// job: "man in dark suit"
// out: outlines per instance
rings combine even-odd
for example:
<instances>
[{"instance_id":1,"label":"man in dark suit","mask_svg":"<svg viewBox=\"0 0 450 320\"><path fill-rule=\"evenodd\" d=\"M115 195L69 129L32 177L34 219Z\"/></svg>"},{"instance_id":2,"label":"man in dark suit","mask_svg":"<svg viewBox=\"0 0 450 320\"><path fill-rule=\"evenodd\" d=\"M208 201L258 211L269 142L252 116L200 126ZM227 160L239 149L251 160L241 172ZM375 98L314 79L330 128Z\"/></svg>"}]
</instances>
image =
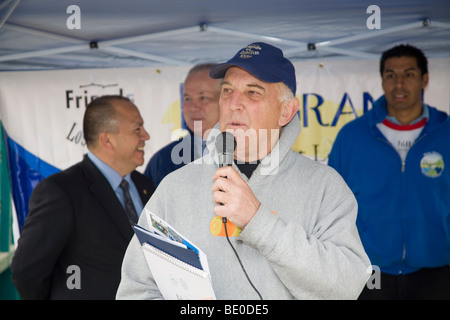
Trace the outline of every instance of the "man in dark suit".
<instances>
[{"instance_id":1,"label":"man in dark suit","mask_svg":"<svg viewBox=\"0 0 450 320\"><path fill-rule=\"evenodd\" d=\"M35 187L29 201L29 213L23 227L11 268L13 280L22 299L114 299L121 275L121 265L124 253L133 234L132 224L137 222L138 216L154 190L152 180L134 170L145 162L143 147L150 136L144 128L142 118L136 106L128 99L118 96L105 96L96 99L87 106L83 122L83 132L89 152L82 161L67 169L46 178ZM122 179L128 182L128 192L121 188Z\"/></svg>"}]
</instances>

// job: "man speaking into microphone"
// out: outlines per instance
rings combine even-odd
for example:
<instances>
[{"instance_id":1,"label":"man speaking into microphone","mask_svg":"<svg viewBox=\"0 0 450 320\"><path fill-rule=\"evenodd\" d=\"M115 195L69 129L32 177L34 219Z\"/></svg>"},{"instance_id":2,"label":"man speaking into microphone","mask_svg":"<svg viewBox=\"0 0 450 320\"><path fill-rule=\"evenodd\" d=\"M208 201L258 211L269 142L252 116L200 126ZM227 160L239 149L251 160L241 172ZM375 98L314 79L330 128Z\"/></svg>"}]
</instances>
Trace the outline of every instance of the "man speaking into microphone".
<instances>
[{"instance_id":1,"label":"man speaking into microphone","mask_svg":"<svg viewBox=\"0 0 450 320\"><path fill-rule=\"evenodd\" d=\"M295 68L279 48L258 41L242 49L230 60L213 68L210 74L212 78L222 79L219 122L208 138L210 152L202 158L168 175L161 183L144 209L158 215L203 250L207 257L214 290L218 299L357 299L370 275L370 262L363 248L355 225L357 206L354 196L340 176L331 168L308 159L293 151L292 147L300 132L300 124L298 116L299 100L295 97L296 87ZM135 236L130 243L123 262L121 283L117 295L118 299L162 299L161 295L146 262L139 242ZM218 132L232 132L236 142L231 165L222 163L214 142ZM214 225L218 228L227 226L225 235L212 229ZM146 215L142 215L138 223L147 228Z\"/></svg>"}]
</instances>

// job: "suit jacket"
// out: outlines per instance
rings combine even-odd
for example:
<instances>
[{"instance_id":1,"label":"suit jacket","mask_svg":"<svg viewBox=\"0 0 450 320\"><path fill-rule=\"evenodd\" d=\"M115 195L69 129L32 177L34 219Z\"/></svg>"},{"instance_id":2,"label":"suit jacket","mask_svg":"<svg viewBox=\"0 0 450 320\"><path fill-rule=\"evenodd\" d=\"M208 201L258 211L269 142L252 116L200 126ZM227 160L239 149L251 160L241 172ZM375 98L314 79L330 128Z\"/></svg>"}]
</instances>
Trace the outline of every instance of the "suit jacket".
<instances>
[{"instance_id":1,"label":"suit jacket","mask_svg":"<svg viewBox=\"0 0 450 320\"><path fill-rule=\"evenodd\" d=\"M29 201L29 213L23 227L11 268L13 280L22 299L114 299L121 276L121 264L128 244L134 233L123 208L108 181L86 155L82 162L43 180L35 187ZM134 170L131 177L137 188L144 206L154 191L152 180Z\"/></svg>"}]
</instances>

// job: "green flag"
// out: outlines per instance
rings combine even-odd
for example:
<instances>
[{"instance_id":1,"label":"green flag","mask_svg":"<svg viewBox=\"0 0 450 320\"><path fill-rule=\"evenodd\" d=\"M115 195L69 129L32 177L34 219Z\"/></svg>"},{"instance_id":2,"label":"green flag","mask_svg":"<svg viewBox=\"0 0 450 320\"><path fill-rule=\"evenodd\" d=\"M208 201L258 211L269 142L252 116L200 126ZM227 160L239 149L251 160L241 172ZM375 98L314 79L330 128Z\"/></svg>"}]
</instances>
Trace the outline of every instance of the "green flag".
<instances>
[{"instance_id":1,"label":"green flag","mask_svg":"<svg viewBox=\"0 0 450 320\"><path fill-rule=\"evenodd\" d=\"M11 188L10 177L7 158L7 152L5 140L5 136L3 130L2 122L0 120L0 251L7 252L10 250L10 246L12 242L12 215L11 192Z\"/></svg>"}]
</instances>

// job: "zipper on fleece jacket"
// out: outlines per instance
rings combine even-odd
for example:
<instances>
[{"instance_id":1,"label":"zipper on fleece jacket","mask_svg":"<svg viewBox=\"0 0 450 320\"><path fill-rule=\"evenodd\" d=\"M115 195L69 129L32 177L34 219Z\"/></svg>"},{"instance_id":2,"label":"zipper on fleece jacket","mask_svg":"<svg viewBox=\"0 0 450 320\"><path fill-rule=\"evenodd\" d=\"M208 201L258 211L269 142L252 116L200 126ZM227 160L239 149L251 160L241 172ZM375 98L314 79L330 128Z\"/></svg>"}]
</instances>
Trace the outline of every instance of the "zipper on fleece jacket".
<instances>
[{"instance_id":1,"label":"zipper on fleece jacket","mask_svg":"<svg viewBox=\"0 0 450 320\"><path fill-rule=\"evenodd\" d=\"M404 179L405 165L407 156L412 147L408 150L408 152L405 157L405 161L404 159L403 161L400 154L392 144L391 142L386 139L383 135L379 136L376 138L390 146L395 152L398 156L398 157L401 162L401 166L402 180ZM405 231L402 225L402 236L403 240L402 253L401 259L402 263L404 263L406 259L406 242ZM398 274L400 274L403 272L399 269ZM402 181L402 190L404 185L404 181ZM416 143L414 142L413 146ZM403 189L402 192L404 191Z\"/></svg>"},{"instance_id":2,"label":"zipper on fleece jacket","mask_svg":"<svg viewBox=\"0 0 450 320\"><path fill-rule=\"evenodd\" d=\"M401 167L402 179L404 179L405 166L407 157L411 150L417 143L418 142L424 138L427 134L422 132L419 136L413 143L407 153L404 160L403 161L400 154L392 144L391 142L386 139L383 135L376 137L381 141L382 141L390 146L397 154L398 155L401 162ZM403 243L402 254L402 263L404 263L406 259L406 241L405 239ZM398 273L400 274L402 273L401 269ZM403 188L403 183L402 186Z\"/></svg>"},{"instance_id":3,"label":"zipper on fleece jacket","mask_svg":"<svg viewBox=\"0 0 450 320\"><path fill-rule=\"evenodd\" d=\"M404 159L403 161L400 154L392 144L392 143L387 140L387 139L382 136L379 136L376 138L390 146L395 152L398 156L401 162L401 171L403 174L405 170L405 166L407 154L405 157L405 161ZM410 150L415 143L414 141L414 143L409 150ZM409 154L409 151L408 152Z\"/></svg>"}]
</instances>

